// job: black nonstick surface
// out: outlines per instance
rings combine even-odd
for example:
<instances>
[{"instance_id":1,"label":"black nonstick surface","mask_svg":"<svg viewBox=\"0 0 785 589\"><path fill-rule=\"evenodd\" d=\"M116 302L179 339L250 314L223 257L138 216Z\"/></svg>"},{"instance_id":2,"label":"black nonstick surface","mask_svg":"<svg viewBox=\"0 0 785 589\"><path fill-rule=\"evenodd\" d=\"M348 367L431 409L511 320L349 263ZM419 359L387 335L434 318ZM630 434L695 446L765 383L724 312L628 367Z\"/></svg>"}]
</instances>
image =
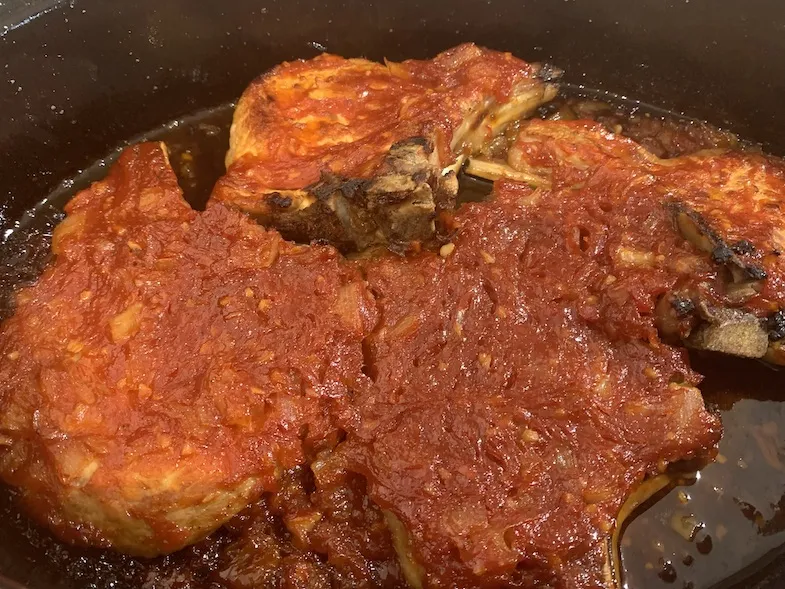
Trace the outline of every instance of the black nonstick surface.
<instances>
[{"instance_id":1,"label":"black nonstick surface","mask_svg":"<svg viewBox=\"0 0 785 589\"><path fill-rule=\"evenodd\" d=\"M530 61L547 60L565 69L567 81L577 87L604 89L726 127L773 153L785 155L785 117L780 98L785 95L785 6L778 0L688 0L679 2L607 0L369 1L268 1L200 2L140 0L122 3L80 0L69 2L0 2L0 218L0 290L34 275L37 259L25 260L20 254L38 251L62 201L92 174L102 175L100 164L86 175L81 172L129 141L154 129L182 149L202 150L195 159L205 178L219 174L227 111L207 111L235 100L249 80L278 61L314 55L323 50L350 56L397 59L428 56L465 40L513 52ZM785 473L778 462L785 462L785 405L777 400L785 390L785 375L747 362L695 358L695 367L709 375L704 387L710 400L723 412L726 434L720 451L724 461L710 466L637 517L623 535L626 581L630 589L734 587L776 588L785 586ZM10 507L9 492L0 489L0 572L34 589L79 586L57 571L62 566L98 570L92 577L85 574L81 586L104 578L113 587L112 567L122 567L120 560L60 547L34 529ZM690 541L673 532L674 517L703 524ZM179 173L195 202L207 191L198 176L190 189L187 168ZM20 223L41 228L38 234L18 230ZM30 273L20 272L20 266L30 262ZM0 588L15 586L0 577ZM52 192L55 198L36 208Z\"/></svg>"}]
</instances>

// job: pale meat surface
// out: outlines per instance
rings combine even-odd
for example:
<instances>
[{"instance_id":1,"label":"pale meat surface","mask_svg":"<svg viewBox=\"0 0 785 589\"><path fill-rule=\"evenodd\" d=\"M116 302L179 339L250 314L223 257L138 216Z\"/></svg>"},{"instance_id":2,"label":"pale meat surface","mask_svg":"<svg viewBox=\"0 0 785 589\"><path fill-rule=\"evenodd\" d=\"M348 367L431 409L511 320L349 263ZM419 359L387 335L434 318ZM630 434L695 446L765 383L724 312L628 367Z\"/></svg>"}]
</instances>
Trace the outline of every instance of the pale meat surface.
<instances>
[{"instance_id":1,"label":"pale meat surface","mask_svg":"<svg viewBox=\"0 0 785 589\"><path fill-rule=\"evenodd\" d=\"M22 489L32 512L67 540L114 547L133 554L151 555L173 551L207 535L261 494L278 488L283 471L303 463L308 453L336 443L333 415L342 410L362 363L361 341L373 322L373 305L358 274L342 267L332 247L297 247L220 205L200 215L184 202L161 145L143 144L126 150L105 180L76 196L67 206L68 216L56 231L52 248L57 258L35 285L19 290L15 315L1 326L0 345L0 476Z\"/></svg>"}]
</instances>

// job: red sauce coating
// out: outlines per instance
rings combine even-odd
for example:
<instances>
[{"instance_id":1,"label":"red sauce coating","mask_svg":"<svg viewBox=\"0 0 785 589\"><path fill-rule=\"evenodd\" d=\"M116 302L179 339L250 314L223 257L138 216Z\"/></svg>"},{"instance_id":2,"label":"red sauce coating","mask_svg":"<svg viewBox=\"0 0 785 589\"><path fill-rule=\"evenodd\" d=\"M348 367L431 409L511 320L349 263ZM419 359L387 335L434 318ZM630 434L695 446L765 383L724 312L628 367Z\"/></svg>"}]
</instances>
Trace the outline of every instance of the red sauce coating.
<instances>
[{"instance_id":1,"label":"red sauce coating","mask_svg":"<svg viewBox=\"0 0 785 589\"><path fill-rule=\"evenodd\" d=\"M619 316L596 316L593 288L610 274L599 249L575 244L575 219L554 219L563 203L552 200L567 196L543 194L517 182L497 182L493 202L466 206L455 218L460 230L455 240L438 255L424 254L404 261L391 257L363 263L382 318L367 343L374 385L356 400L357 409L342 450L350 467L367 476L371 498L404 522L427 586L515 586L602 587L602 543L614 526L618 508L636 483L668 462L709 452L720 437L719 419L707 412L683 352L661 344L654 333L618 332ZM620 298L634 295L620 290Z\"/></svg>"},{"instance_id":2,"label":"red sauce coating","mask_svg":"<svg viewBox=\"0 0 785 589\"><path fill-rule=\"evenodd\" d=\"M251 211L253 198L274 190L301 189L319 180L322 173L328 171L346 177L370 177L394 142L413 137L426 137L434 144L441 166L453 158L450 144L453 133L471 111L483 107L486 100L503 103L520 83L532 84L536 68L510 55L465 44L444 52L430 60L411 60L381 64L362 59L349 59L327 54L308 60L283 63L253 82L243 94L235 114L227 163L228 172L218 183L212 199L236 203ZM238 202L245 196L252 199L247 202Z\"/></svg>"},{"instance_id":3,"label":"red sauce coating","mask_svg":"<svg viewBox=\"0 0 785 589\"><path fill-rule=\"evenodd\" d=\"M276 491L284 471L303 463L307 456L337 443L334 416L344 410L348 390L361 375L361 341L374 322L374 306L357 272L341 264L333 248L296 246L220 205L200 215L185 203L160 145L144 144L126 150L107 178L75 197L67 206L68 218L57 228L52 245L57 258L36 284L18 292L16 314L2 325L0 347L0 476L22 490L32 512L67 540L115 547L134 554L151 555L175 550L208 534L266 491Z\"/></svg>"},{"instance_id":4,"label":"red sauce coating","mask_svg":"<svg viewBox=\"0 0 785 589\"><path fill-rule=\"evenodd\" d=\"M605 256L618 280L603 292L612 297L612 291L621 287L631 294L633 304L623 306L618 298L610 302L615 312L626 308L619 329L631 320L641 324L634 316L637 312L649 316L659 294L672 289L698 293L702 299L727 307L742 307L764 317L785 306L785 242L782 213L785 208L785 168L780 160L752 152L712 150L666 160L658 159L629 139L609 132L597 123L582 121L532 121L523 126L509 154L509 163L515 168L533 170L548 177L556 194L542 197L555 222L567 217L581 233L575 237L576 246L593 249ZM664 205L669 202L679 202L696 211L729 247L745 241L753 248L736 252L743 262L760 267L767 274L759 291L739 301L727 291L727 277L711 256L696 249L677 232L671 215Z\"/></svg>"}]
</instances>

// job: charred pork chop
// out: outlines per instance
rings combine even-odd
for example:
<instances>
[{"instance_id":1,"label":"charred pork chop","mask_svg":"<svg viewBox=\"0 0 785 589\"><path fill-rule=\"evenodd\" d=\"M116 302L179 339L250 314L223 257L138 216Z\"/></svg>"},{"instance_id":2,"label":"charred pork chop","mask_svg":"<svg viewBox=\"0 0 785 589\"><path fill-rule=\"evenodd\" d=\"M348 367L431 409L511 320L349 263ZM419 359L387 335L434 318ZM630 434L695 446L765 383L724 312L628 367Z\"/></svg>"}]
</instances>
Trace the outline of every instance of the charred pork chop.
<instances>
[{"instance_id":1,"label":"charred pork chop","mask_svg":"<svg viewBox=\"0 0 785 589\"><path fill-rule=\"evenodd\" d=\"M553 69L529 64L512 56L466 44L444 52L430 60L379 63L330 55L280 65L253 82L244 93L235 112L227 158L227 173L217 184L211 200L226 203L252 214L258 221L278 227L285 235L302 240L327 239L347 249L363 249L379 243L403 251L432 237L439 210L453 208L457 187L455 174L465 156L476 152L511 121L529 113L556 94L556 87L546 81L555 74Z\"/></svg>"},{"instance_id":2,"label":"charred pork chop","mask_svg":"<svg viewBox=\"0 0 785 589\"><path fill-rule=\"evenodd\" d=\"M779 160L756 153L727 150L711 150L665 160L658 158L638 144L587 121L531 121L524 124L508 155L508 164L478 161L468 167L485 175L510 176L542 187L541 216L552 217L554 230L573 236L571 247L576 260L589 254L609 268L609 275L594 285L592 310L585 312L615 319L607 325L614 333L627 332L648 340L656 328L671 341L683 341L692 347L785 364L781 341L785 335L785 259L785 225L781 219L785 205L785 165Z\"/></svg>"},{"instance_id":3,"label":"charred pork chop","mask_svg":"<svg viewBox=\"0 0 785 589\"><path fill-rule=\"evenodd\" d=\"M52 246L57 259L36 284L18 291L16 314L2 325L0 343L0 477L19 488L32 513L66 539L147 556L171 552L210 533L263 492L277 489L284 470L305 462L306 454L336 443L332 414L341 410L362 363L361 340L373 322L373 305L358 274L340 263L333 248L294 246L239 214L217 205L201 215L186 205L160 144L142 144L126 151L105 180L76 196L67 206L68 217L57 227Z\"/></svg>"}]
</instances>

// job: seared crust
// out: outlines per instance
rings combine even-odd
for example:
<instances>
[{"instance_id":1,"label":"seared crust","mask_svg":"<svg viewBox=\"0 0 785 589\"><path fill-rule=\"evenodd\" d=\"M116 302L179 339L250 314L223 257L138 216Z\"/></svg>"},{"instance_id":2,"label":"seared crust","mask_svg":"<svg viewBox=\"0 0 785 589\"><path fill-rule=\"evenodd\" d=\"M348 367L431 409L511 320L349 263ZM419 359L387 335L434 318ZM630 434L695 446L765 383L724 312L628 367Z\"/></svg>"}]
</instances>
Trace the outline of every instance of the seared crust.
<instances>
[{"instance_id":1,"label":"seared crust","mask_svg":"<svg viewBox=\"0 0 785 589\"><path fill-rule=\"evenodd\" d=\"M439 192L446 191L448 201L458 185L440 186L439 177L451 166L460 165L460 156L477 150L510 121L556 95L554 86L538 78L540 68L505 54L465 44L445 52L430 60L380 63L325 54L314 59L281 64L252 83L243 94L235 112L226 162L227 174L217 183L211 202L224 202L248 212L263 223L278 224L278 218L303 216L317 202L325 203L343 225L346 237L362 250L368 238L356 238L350 223L340 216L341 205L331 201L337 193L317 194L316 188L325 175L348 181L369 180L378 173L393 144L417 138L426 145L428 154L424 161L431 190L430 207L438 208ZM323 224L294 237L308 239L322 238ZM378 242L385 242L386 221L378 219ZM433 211L427 229L419 238L428 238L433 232Z\"/></svg>"},{"instance_id":2,"label":"seared crust","mask_svg":"<svg viewBox=\"0 0 785 589\"><path fill-rule=\"evenodd\" d=\"M333 248L295 246L219 205L200 215L185 204L161 145L143 144L127 149L105 179L75 197L67 206L68 217L56 230L52 247L58 258L37 283L18 292L16 314L2 325L0 345L0 477L21 488L32 513L68 540L106 546L145 556L174 551L207 535L266 490L274 490L283 471L303 462L305 453L336 442L332 416L343 407L346 392L362 365L361 340L373 321L373 305L357 273L340 266Z\"/></svg>"}]
</instances>

